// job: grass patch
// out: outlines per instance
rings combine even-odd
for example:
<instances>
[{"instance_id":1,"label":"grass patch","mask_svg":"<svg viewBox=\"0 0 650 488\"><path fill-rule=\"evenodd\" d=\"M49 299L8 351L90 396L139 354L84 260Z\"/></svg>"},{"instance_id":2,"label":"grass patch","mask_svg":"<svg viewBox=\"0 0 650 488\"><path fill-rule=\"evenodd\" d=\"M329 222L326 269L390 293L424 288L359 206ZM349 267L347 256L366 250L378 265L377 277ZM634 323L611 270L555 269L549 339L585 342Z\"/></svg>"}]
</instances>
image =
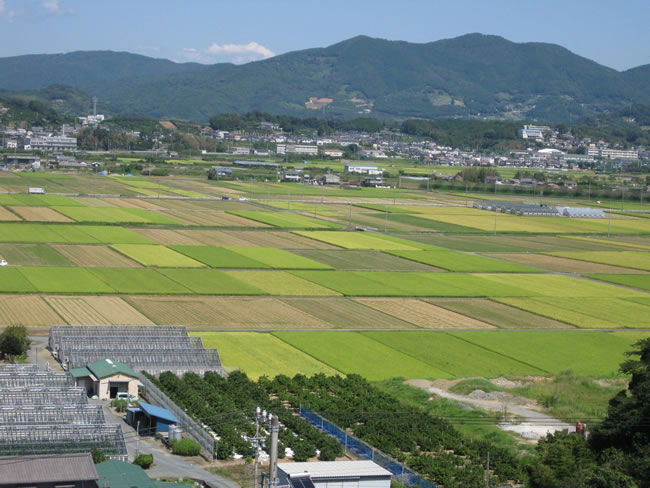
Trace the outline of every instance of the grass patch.
<instances>
[{"instance_id":1,"label":"grass patch","mask_svg":"<svg viewBox=\"0 0 650 488\"><path fill-rule=\"evenodd\" d=\"M227 369L235 368L240 369L255 381L261 376L273 377L282 374L292 377L297 374L311 375L321 373L328 375L341 374L336 370L295 348L269 333L245 332L202 332L190 334L200 336L205 347L218 349L222 362Z\"/></svg>"},{"instance_id":2,"label":"grass patch","mask_svg":"<svg viewBox=\"0 0 650 488\"><path fill-rule=\"evenodd\" d=\"M571 422L579 419L605 418L607 412L609 400L625 387L627 383L626 379L621 379L606 381L598 380L589 376L578 375L570 371L566 371L558 374L552 381L544 382L536 382L529 385L508 390L514 394L533 399L548 409L547 413L555 418Z\"/></svg>"},{"instance_id":3,"label":"grass patch","mask_svg":"<svg viewBox=\"0 0 650 488\"><path fill-rule=\"evenodd\" d=\"M383 238L381 234L354 232L337 232L315 231L295 231L296 234L347 249L388 250L406 250L413 251L422 249L422 245L399 239L389 239Z\"/></svg>"},{"instance_id":4,"label":"grass patch","mask_svg":"<svg viewBox=\"0 0 650 488\"><path fill-rule=\"evenodd\" d=\"M203 264L164 246L158 245L136 244L118 244L111 247L126 256L146 266L187 268L194 268L203 267Z\"/></svg>"},{"instance_id":5,"label":"grass patch","mask_svg":"<svg viewBox=\"0 0 650 488\"><path fill-rule=\"evenodd\" d=\"M264 291L267 294L279 296L336 296L340 294L328 288L321 286L292 273L281 271L228 271L227 274L251 286Z\"/></svg>"},{"instance_id":6,"label":"grass patch","mask_svg":"<svg viewBox=\"0 0 650 488\"><path fill-rule=\"evenodd\" d=\"M92 273L118 292L128 294L187 294L191 293L189 289L151 269L135 268L93 268L90 272Z\"/></svg>"},{"instance_id":7,"label":"grass patch","mask_svg":"<svg viewBox=\"0 0 650 488\"><path fill-rule=\"evenodd\" d=\"M32 293L37 291L36 287L31 283L24 274L20 272L19 268L3 267L0 270L0 292Z\"/></svg>"},{"instance_id":8,"label":"grass patch","mask_svg":"<svg viewBox=\"0 0 650 488\"><path fill-rule=\"evenodd\" d=\"M210 269L161 269L159 272L197 294L218 295L265 295L265 291L226 273L221 271Z\"/></svg>"},{"instance_id":9,"label":"grass patch","mask_svg":"<svg viewBox=\"0 0 650 488\"><path fill-rule=\"evenodd\" d=\"M629 351L634 341L625 336L602 332L581 331L519 331L515 332L505 331L450 332L450 334L479 346L538 368L550 374L555 374L568 370L581 374L608 377L617 376L620 363L626 358L625 352Z\"/></svg>"},{"instance_id":10,"label":"grass patch","mask_svg":"<svg viewBox=\"0 0 650 488\"><path fill-rule=\"evenodd\" d=\"M588 277L603 281L646 290L650 290L650 274L590 274Z\"/></svg>"},{"instance_id":11,"label":"grass patch","mask_svg":"<svg viewBox=\"0 0 650 488\"><path fill-rule=\"evenodd\" d=\"M429 250L417 251L386 251L392 254L406 259L457 272L493 272L516 273L533 273L542 271L535 268L511 262L486 257L473 254L463 253L443 249L433 251Z\"/></svg>"},{"instance_id":12,"label":"grass patch","mask_svg":"<svg viewBox=\"0 0 650 488\"><path fill-rule=\"evenodd\" d=\"M504 374L543 374L540 369L472 344L447 334L415 331L402 331L398 332L362 332L363 335L445 372L454 377L474 376L478 375L493 376Z\"/></svg>"},{"instance_id":13,"label":"grass patch","mask_svg":"<svg viewBox=\"0 0 650 488\"><path fill-rule=\"evenodd\" d=\"M417 378L448 378L450 374L407 355L359 333L353 332L274 332L275 336L311 356L346 374L357 373L371 381L385 380L396 377Z\"/></svg>"},{"instance_id":14,"label":"grass patch","mask_svg":"<svg viewBox=\"0 0 650 488\"><path fill-rule=\"evenodd\" d=\"M320 263L304 257L297 255L285 250L273 248L254 247L246 246L234 246L225 248L250 259L261 262L271 268L278 269L315 269L319 270L332 269L329 265Z\"/></svg>"},{"instance_id":15,"label":"grass patch","mask_svg":"<svg viewBox=\"0 0 650 488\"><path fill-rule=\"evenodd\" d=\"M0 244L0 258L6 259L10 266L69 266L73 264L68 259L51 247L45 244Z\"/></svg>"},{"instance_id":16,"label":"grass patch","mask_svg":"<svg viewBox=\"0 0 650 488\"><path fill-rule=\"evenodd\" d=\"M24 267L19 270L33 285L38 292L49 293L108 294L115 293L115 290L87 269L71 267L67 268L61 267Z\"/></svg>"},{"instance_id":17,"label":"grass patch","mask_svg":"<svg viewBox=\"0 0 650 488\"><path fill-rule=\"evenodd\" d=\"M259 269L270 268L269 265L246 256L231 249L222 247L206 246L178 245L176 246L168 246L172 249L189 257L214 268L251 269Z\"/></svg>"}]
</instances>

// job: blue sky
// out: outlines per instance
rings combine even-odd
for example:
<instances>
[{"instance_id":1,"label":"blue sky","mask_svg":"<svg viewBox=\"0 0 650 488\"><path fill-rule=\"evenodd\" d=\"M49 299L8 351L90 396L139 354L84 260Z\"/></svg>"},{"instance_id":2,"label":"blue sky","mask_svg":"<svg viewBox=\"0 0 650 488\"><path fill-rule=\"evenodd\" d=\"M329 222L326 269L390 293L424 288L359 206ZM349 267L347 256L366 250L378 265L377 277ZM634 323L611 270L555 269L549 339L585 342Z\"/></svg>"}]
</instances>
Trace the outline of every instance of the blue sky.
<instances>
[{"instance_id":1,"label":"blue sky","mask_svg":"<svg viewBox=\"0 0 650 488\"><path fill-rule=\"evenodd\" d=\"M360 34L389 39L425 42L476 32L499 35L516 42L538 41L560 44L576 53L618 70L650 63L650 0L561 0L390 0L274 0L0 0L0 57L27 54L68 52L78 50L105 50L126 51L178 61L217 62L245 62L305 48L326 46Z\"/></svg>"}]
</instances>

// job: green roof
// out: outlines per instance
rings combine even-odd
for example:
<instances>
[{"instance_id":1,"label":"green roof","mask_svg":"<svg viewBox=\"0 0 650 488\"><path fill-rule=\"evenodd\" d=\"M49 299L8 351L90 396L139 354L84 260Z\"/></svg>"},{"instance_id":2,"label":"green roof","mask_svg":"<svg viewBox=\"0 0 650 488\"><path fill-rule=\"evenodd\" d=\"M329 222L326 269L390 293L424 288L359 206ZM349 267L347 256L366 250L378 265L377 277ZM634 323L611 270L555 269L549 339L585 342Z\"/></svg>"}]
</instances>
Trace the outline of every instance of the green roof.
<instances>
[{"instance_id":1,"label":"green roof","mask_svg":"<svg viewBox=\"0 0 650 488\"><path fill-rule=\"evenodd\" d=\"M103 488L155 488L155 486L142 468L136 465L116 460L110 460L97 464L95 467L99 478L98 485Z\"/></svg>"},{"instance_id":2,"label":"green roof","mask_svg":"<svg viewBox=\"0 0 650 488\"><path fill-rule=\"evenodd\" d=\"M91 375L92 373L85 367L81 367L79 368L74 368L70 370L70 374L75 378L86 377Z\"/></svg>"},{"instance_id":3,"label":"green roof","mask_svg":"<svg viewBox=\"0 0 650 488\"><path fill-rule=\"evenodd\" d=\"M85 367L98 379L100 379L112 376L116 374L123 374L135 378L139 376L126 364L113 361L109 359L95 361Z\"/></svg>"},{"instance_id":4,"label":"green roof","mask_svg":"<svg viewBox=\"0 0 650 488\"><path fill-rule=\"evenodd\" d=\"M109 460L95 465L99 479L98 486L102 488L134 488L187 488L187 485L183 485L175 483L151 480L143 469L136 465L116 460Z\"/></svg>"}]
</instances>

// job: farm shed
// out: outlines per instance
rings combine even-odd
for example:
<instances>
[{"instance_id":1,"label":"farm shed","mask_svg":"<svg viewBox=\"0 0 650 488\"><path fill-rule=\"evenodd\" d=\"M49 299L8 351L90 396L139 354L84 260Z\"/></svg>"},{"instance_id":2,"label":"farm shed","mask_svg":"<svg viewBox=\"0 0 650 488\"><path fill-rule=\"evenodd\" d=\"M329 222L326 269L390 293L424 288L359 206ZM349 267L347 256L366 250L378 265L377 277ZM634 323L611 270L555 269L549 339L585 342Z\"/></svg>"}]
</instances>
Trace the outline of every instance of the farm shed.
<instances>
[{"instance_id":1,"label":"farm shed","mask_svg":"<svg viewBox=\"0 0 650 488\"><path fill-rule=\"evenodd\" d=\"M75 454L40 456L0 457L0 488L19 488L23 487L36 488L55 488L59 487L74 488L97 488L98 475L90 453L80 453Z\"/></svg>"},{"instance_id":2,"label":"farm shed","mask_svg":"<svg viewBox=\"0 0 650 488\"><path fill-rule=\"evenodd\" d=\"M154 435L159 432L169 432L169 426L181 423L173 413L166 409L161 407L156 406L140 401L138 401L138 407L131 407L127 409L127 423L137 429L138 422L140 422L139 429L142 435Z\"/></svg>"},{"instance_id":3,"label":"farm shed","mask_svg":"<svg viewBox=\"0 0 650 488\"><path fill-rule=\"evenodd\" d=\"M390 488L392 473L371 461L333 461L331 462L312 462L278 463L278 474L280 486L289 486L293 488Z\"/></svg>"},{"instance_id":4,"label":"farm shed","mask_svg":"<svg viewBox=\"0 0 650 488\"><path fill-rule=\"evenodd\" d=\"M75 379L77 386L84 387L90 396L97 394L100 400L115 399L118 393L125 392L133 396L138 396L138 379L137 375L128 365L108 359L104 359L90 363L86 367L74 368L70 372Z\"/></svg>"}]
</instances>

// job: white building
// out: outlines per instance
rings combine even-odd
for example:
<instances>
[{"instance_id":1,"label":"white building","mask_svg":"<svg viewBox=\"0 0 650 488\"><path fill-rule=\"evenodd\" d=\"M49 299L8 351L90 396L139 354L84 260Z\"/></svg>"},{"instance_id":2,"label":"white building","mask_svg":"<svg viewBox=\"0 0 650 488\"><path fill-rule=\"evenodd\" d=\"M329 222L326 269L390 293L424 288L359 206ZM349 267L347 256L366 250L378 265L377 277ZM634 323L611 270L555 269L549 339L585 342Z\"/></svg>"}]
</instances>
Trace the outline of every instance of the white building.
<instances>
[{"instance_id":1,"label":"white building","mask_svg":"<svg viewBox=\"0 0 650 488\"><path fill-rule=\"evenodd\" d=\"M365 158L384 159L388 157L384 152L385 151L377 150L363 150L360 152L360 156Z\"/></svg>"},{"instance_id":2,"label":"white building","mask_svg":"<svg viewBox=\"0 0 650 488\"><path fill-rule=\"evenodd\" d=\"M318 145L294 144L276 144L276 154L287 154L291 153L295 154L314 155L318 155Z\"/></svg>"},{"instance_id":3,"label":"white building","mask_svg":"<svg viewBox=\"0 0 650 488\"><path fill-rule=\"evenodd\" d=\"M25 147L29 146L32 150L55 151L75 151L77 148L77 139L73 137L64 136L41 136L26 138L25 141Z\"/></svg>"},{"instance_id":4,"label":"white building","mask_svg":"<svg viewBox=\"0 0 650 488\"><path fill-rule=\"evenodd\" d=\"M324 156L326 156L334 158L339 158L343 157L344 153L342 150L338 149L324 149L322 152Z\"/></svg>"},{"instance_id":5,"label":"white building","mask_svg":"<svg viewBox=\"0 0 650 488\"><path fill-rule=\"evenodd\" d=\"M17 149L18 145L18 144L17 140L13 139L5 139L3 142L3 144L4 148L11 149Z\"/></svg>"},{"instance_id":6,"label":"white building","mask_svg":"<svg viewBox=\"0 0 650 488\"><path fill-rule=\"evenodd\" d=\"M593 146L589 146L587 149L587 155L590 156L597 157L605 159L626 159L635 160L639 159L639 155L638 151L634 150L624 150L605 148Z\"/></svg>"},{"instance_id":7,"label":"white building","mask_svg":"<svg viewBox=\"0 0 650 488\"><path fill-rule=\"evenodd\" d=\"M243 155L247 155L251 153L251 149L247 147L233 146L229 148L228 148L227 152L230 154Z\"/></svg>"},{"instance_id":8,"label":"white building","mask_svg":"<svg viewBox=\"0 0 650 488\"><path fill-rule=\"evenodd\" d=\"M278 463L279 486L289 486L293 488L303 488L310 485L309 480L315 488L390 488L392 473L371 461L336 461L324 462L310 462Z\"/></svg>"},{"instance_id":9,"label":"white building","mask_svg":"<svg viewBox=\"0 0 650 488\"><path fill-rule=\"evenodd\" d=\"M362 174L372 176L383 175L383 169L377 167L377 166L372 165L354 164L344 165L344 174Z\"/></svg>"},{"instance_id":10,"label":"white building","mask_svg":"<svg viewBox=\"0 0 650 488\"><path fill-rule=\"evenodd\" d=\"M526 127L518 131L519 137L526 139L532 139L538 141L543 141L544 138L543 131L539 129L531 129Z\"/></svg>"}]
</instances>

